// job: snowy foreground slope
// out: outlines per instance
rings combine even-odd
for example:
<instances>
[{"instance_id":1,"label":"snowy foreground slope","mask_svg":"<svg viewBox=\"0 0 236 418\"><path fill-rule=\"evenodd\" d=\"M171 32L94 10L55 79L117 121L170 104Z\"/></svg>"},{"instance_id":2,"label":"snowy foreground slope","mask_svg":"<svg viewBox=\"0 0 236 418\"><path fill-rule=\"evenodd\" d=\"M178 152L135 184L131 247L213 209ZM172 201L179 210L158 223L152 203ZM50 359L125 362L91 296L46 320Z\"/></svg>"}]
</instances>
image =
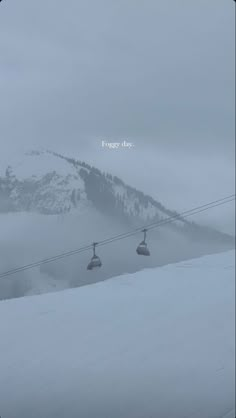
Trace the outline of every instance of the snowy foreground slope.
<instances>
[{"instance_id":1,"label":"snowy foreground slope","mask_svg":"<svg viewBox=\"0 0 236 418\"><path fill-rule=\"evenodd\" d=\"M214 418L235 418L234 393L234 251L219 255L215 255L154 269L150 269L76 289L50 294L0 302L0 418Z\"/></svg>"}]
</instances>

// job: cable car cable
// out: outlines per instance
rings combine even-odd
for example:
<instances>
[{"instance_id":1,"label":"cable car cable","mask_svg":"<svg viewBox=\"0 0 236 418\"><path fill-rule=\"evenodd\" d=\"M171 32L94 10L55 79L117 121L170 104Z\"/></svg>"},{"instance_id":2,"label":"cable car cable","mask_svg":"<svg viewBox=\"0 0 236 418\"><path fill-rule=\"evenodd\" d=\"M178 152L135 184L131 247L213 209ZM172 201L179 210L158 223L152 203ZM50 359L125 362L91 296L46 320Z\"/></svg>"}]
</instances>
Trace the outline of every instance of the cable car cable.
<instances>
[{"instance_id":1,"label":"cable car cable","mask_svg":"<svg viewBox=\"0 0 236 418\"><path fill-rule=\"evenodd\" d=\"M143 231L144 228L148 230L153 229L172 222L175 220L182 220L189 216L193 216L194 215L224 204L231 202L235 200L235 193L224 198L219 199L197 207L191 209L167 218L148 225L147 226L138 228L126 233L120 234L115 236L96 243L96 246L102 246L123 239L127 238L136 234ZM0 279L14 274L46 264L77 254L87 251L94 247L91 244L86 246L54 256L13 269L7 271L0 274Z\"/></svg>"},{"instance_id":2,"label":"cable car cable","mask_svg":"<svg viewBox=\"0 0 236 418\"><path fill-rule=\"evenodd\" d=\"M175 220L184 220L184 219L197 213L200 213L204 211L230 202L235 200L235 194L229 196L225 198L219 199L215 201L197 207L187 211L182 212L182 213L171 216L160 221L143 226L135 229L129 232L120 234L102 241L98 242L98 246L106 245L106 244L114 241L118 241L120 239L127 238L138 233L138 232L142 232L144 228L148 230L150 230L163 225L170 223ZM231 198L230 200L225 201L225 200Z\"/></svg>"}]
</instances>

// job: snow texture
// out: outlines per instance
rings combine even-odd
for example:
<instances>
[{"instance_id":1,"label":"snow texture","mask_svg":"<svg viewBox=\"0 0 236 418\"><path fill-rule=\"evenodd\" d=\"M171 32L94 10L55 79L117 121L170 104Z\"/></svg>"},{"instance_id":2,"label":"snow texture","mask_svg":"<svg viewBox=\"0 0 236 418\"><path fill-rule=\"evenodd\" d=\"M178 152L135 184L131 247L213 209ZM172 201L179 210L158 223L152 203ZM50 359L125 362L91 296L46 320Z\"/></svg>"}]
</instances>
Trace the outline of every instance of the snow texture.
<instances>
[{"instance_id":1,"label":"snow texture","mask_svg":"<svg viewBox=\"0 0 236 418\"><path fill-rule=\"evenodd\" d=\"M2 418L166 418L235 418L234 397L234 251L222 254L210 256L160 268L144 270L135 274L126 275L89 286L57 293L0 302L0 414Z\"/></svg>"}]
</instances>

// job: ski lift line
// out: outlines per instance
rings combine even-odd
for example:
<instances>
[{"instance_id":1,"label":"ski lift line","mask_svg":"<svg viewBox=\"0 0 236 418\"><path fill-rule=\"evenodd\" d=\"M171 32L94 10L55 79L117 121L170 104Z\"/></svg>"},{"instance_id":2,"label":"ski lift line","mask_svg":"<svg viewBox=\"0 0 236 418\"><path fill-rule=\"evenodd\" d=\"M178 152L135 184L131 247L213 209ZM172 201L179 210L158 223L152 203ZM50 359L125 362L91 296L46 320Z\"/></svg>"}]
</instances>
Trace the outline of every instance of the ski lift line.
<instances>
[{"instance_id":1,"label":"ski lift line","mask_svg":"<svg viewBox=\"0 0 236 418\"><path fill-rule=\"evenodd\" d=\"M157 221L153 223L134 229L132 231L125 233L120 234L105 240L99 242L98 245L100 246L105 244L105 243L117 238L122 237L130 236L130 234L135 234L139 232L142 232L144 228L145 229L148 230L160 225L164 224L168 221L169 223L169 220L175 220L180 219L178 220L182 220L186 217L184 215L197 210L202 209L210 205L214 205L215 203L222 202L228 199L232 198L233 201L235 198L235 194L226 197L208 203L194 208L183 212L179 214L174 215L164 219L161 221ZM225 202L223 203L227 203L229 202Z\"/></svg>"},{"instance_id":2,"label":"ski lift line","mask_svg":"<svg viewBox=\"0 0 236 418\"><path fill-rule=\"evenodd\" d=\"M75 250L60 254L56 256L52 257L33 263L14 269L8 271L4 273L0 274L0 278L5 277L9 275L24 271L42 265L59 260L60 259L80 253L88 250L92 248L93 244ZM153 229L155 227L161 226L171 222L178 218L182 217L182 218L193 215L215 207L235 200L235 198L227 201L222 201L228 199L226 198L222 199L219 199L217 204L212 205L210 203L200 206L204 209L198 210L194 209L184 212L185 216L183 217L183 213L180 214L173 217L167 218L165 220L157 222L154 224L149 225L149 229ZM138 229L131 231L128 233L119 235L103 241L96 243L97 247L99 245L101 246L132 236L144 229L138 228ZM217 202L217 201L213 202L213 203Z\"/></svg>"},{"instance_id":3,"label":"ski lift line","mask_svg":"<svg viewBox=\"0 0 236 418\"><path fill-rule=\"evenodd\" d=\"M92 248L93 244L75 250L60 254L56 256L33 263L14 269L10 270L7 272L0 274L0 278L9 275L26 270L61 259L70 256L86 251ZM141 227L137 229L125 234L121 234L117 236L107 239L95 244L102 246L110 243L116 241L129 237L141 231ZM226 198L222 199L218 199L219 203L209 207L211 203L204 205L204 209L196 211L193 214L194 209L184 212L186 213L185 217L194 215L195 214L209 209L229 202L235 200L233 199L224 202L221 200L226 200ZM152 227L148 226L151 229L171 222L177 218L182 217L183 220L183 213L174 217L166 218L165 220L155 223L155 225L152 224Z\"/></svg>"},{"instance_id":4,"label":"ski lift line","mask_svg":"<svg viewBox=\"0 0 236 418\"><path fill-rule=\"evenodd\" d=\"M55 256L45 259L26 265L10 270L4 273L0 274L0 278L8 276L12 274L18 273L29 269L38 267L42 265L57 261L63 258L64 258L90 250L92 246L88 245L89 246L78 248L80 249L73 250L68 252L62 253L56 256Z\"/></svg>"},{"instance_id":5,"label":"ski lift line","mask_svg":"<svg viewBox=\"0 0 236 418\"><path fill-rule=\"evenodd\" d=\"M142 232L142 229L139 229L119 237L115 237L112 239L108 240L105 242L98 243L98 246L102 246L108 244L127 238L128 238L138 233L138 232ZM192 212L187 214L181 219L184 219L188 217L208 210L222 205L233 201L236 199L232 199L230 200L210 206L206 208L199 210L195 212L191 211ZM175 217L172 218L168 218L162 221L157 224L147 228L147 231L150 230L157 228L170 223L174 221L180 219L176 217L174 218Z\"/></svg>"},{"instance_id":6,"label":"ski lift line","mask_svg":"<svg viewBox=\"0 0 236 418\"><path fill-rule=\"evenodd\" d=\"M120 234L105 240L98 242L96 242L96 246L102 246L123 239L127 238L136 234L144 231L144 229L148 230L156 228L160 226L165 225L179 219L181 220L185 218L205 211L227 203L231 202L235 200L235 194L217 200L181 213L176 215L148 225L146 227L138 228L132 231L126 233ZM42 260L37 262L32 263L4 272L0 274L0 278L2 278L24 271L46 264L74 255L90 250L94 244L91 244L86 246L70 251L48 258Z\"/></svg>"},{"instance_id":7,"label":"ski lift line","mask_svg":"<svg viewBox=\"0 0 236 418\"><path fill-rule=\"evenodd\" d=\"M145 226L146 231L151 230L153 229L172 222L176 220L182 220L188 217L207 210L230 202L235 200L235 197L229 200L220 202L210 206L210 203L205 205L200 206L196 208L189 210L168 218L166 218L161 221L154 223ZM144 227L140 227L142 228L133 229L135 230L122 234L118 235L106 240L98 242L97 246L102 246L112 242L117 241L124 238L127 238L136 234L139 232L143 232L144 231Z\"/></svg>"}]
</instances>

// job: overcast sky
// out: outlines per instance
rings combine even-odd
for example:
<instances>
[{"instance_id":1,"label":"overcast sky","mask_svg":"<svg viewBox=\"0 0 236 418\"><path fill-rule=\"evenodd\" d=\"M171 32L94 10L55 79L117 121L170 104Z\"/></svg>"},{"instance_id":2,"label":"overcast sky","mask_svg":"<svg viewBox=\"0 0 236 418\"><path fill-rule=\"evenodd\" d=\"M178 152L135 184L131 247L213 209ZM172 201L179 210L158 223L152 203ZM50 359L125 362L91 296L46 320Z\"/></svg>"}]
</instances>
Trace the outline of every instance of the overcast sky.
<instances>
[{"instance_id":1,"label":"overcast sky","mask_svg":"<svg viewBox=\"0 0 236 418\"><path fill-rule=\"evenodd\" d=\"M234 192L234 2L230 0L68 0L50 0L43 2L28 0L3 0L0 5L0 138L1 154L6 156L22 149L45 147L71 155L118 175L127 182L151 194L167 205L182 210ZM130 149L108 150L100 145L102 140L110 142L127 140L135 145Z\"/></svg>"}]
</instances>

